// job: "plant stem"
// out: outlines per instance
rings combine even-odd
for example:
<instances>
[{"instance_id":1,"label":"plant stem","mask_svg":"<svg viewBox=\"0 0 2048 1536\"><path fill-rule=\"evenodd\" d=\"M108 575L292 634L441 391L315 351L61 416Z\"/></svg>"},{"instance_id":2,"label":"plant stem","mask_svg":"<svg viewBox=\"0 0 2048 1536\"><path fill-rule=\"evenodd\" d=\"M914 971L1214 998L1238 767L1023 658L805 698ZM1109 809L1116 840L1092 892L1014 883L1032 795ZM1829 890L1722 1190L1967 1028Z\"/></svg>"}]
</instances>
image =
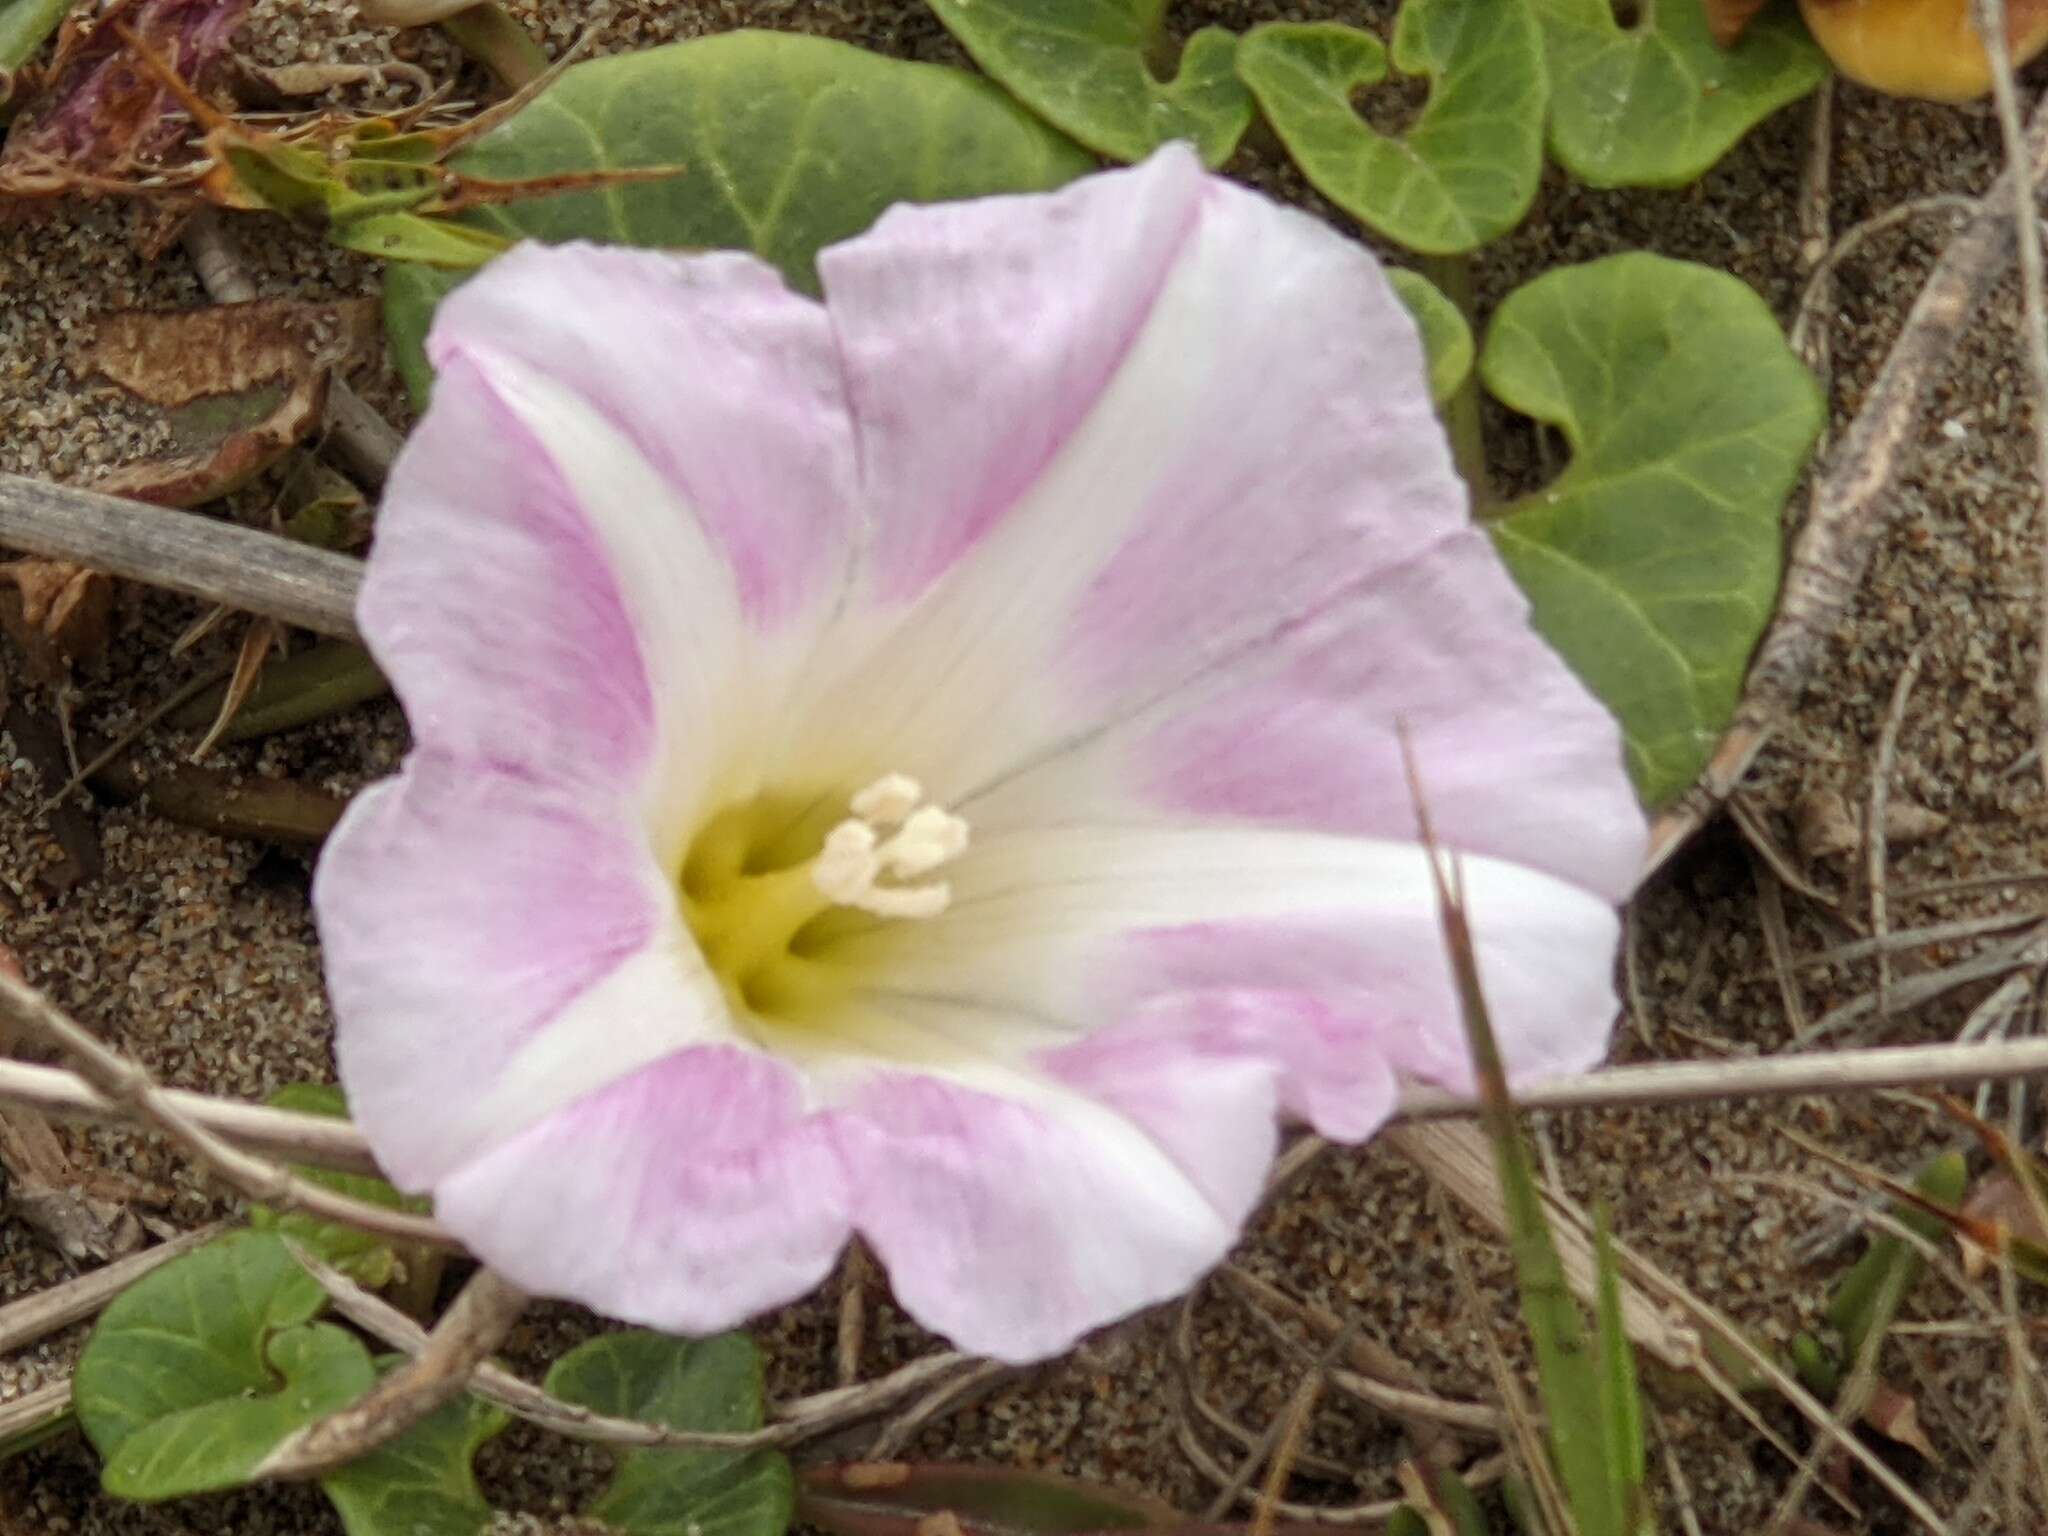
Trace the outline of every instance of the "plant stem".
<instances>
[{"instance_id":1,"label":"plant stem","mask_svg":"<svg viewBox=\"0 0 2048 1536\"><path fill-rule=\"evenodd\" d=\"M1484 517L1496 502L1489 477L1480 405L1478 373L1475 365L1443 407L1441 413L1458 471L1467 484L1474 518ZM1419 269L1453 303L1477 337L1479 330L1476 320L1470 256L1422 256L1418 262Z\"/></svg>"}]
</instances>

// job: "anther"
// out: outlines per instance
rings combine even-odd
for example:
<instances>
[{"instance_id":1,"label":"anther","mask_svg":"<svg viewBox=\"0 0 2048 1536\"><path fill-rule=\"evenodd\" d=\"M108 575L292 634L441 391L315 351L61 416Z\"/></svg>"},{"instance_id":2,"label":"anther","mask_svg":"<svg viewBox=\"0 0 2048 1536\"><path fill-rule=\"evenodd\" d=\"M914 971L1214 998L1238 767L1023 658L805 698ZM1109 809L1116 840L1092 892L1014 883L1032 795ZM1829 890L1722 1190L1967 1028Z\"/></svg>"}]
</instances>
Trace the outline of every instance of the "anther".
<instances>
[{"instance_id":1,"label":"anther","mask_svg":"<svg viewBox=\"0 0 2048 1536\"><path fill-rule=\"evenodd\" d=\"M885 874L899 881L916 879L959 857L969 841L967 822L937 806L921 804L924 792L914 779L891 773L851 797L853 816L833 828L811 870L812 885L831 901L886 917L918 919L939 915L950 903L950 886L943 881L922 885L880 884ZM897 828L885 841L878 828Z\"/></svg>"}]
</instances>

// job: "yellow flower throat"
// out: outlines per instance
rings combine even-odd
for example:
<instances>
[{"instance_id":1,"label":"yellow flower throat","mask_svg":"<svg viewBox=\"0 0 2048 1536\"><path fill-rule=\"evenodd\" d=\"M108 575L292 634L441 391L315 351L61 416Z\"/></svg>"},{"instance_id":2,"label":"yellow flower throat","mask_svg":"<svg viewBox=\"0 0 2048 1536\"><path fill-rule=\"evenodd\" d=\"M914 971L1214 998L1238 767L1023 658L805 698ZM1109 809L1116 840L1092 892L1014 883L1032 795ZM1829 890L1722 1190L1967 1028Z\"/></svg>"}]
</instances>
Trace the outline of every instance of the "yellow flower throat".
<instances>
[{"instance_id":1,"label":"yellow flower throat","mask_svg":"<svg viewBox=\"0 0 2048 1536\"><path fill-rule=\"evenodd\" d=\"M947 882L925 878L964 852L969 836L964 820L926 802L917 781L891 773L842 802L833 797L764 796L724 808L709 819L692 841L679 878L685 919L739 1019L767 1025L817 1026L859 981L860 967L835 950L838 940L872 931L880 920L932 918L945 910L952 896Z\"/></svg>"}]
</instances>

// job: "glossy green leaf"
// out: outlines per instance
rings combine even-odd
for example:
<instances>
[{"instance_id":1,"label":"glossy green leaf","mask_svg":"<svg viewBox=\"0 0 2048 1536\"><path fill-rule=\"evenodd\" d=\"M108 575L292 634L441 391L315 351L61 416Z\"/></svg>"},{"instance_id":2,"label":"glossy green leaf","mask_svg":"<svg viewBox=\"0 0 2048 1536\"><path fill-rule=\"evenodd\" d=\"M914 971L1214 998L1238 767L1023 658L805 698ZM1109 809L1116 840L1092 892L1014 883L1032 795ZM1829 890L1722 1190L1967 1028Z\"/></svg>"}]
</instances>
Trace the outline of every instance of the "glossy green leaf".
<instances>
[{"instance_id":1,"label":"glossy green leaf","mask_svg":"<svg viewBox=\"0 0 2048 1536\"><path fill-rule=\"evenodd\" d=\"M467 1394L450 1403L382 1447L323 1478L321 1486L341 1516L347 1536L482 1536L497 1516L478 1488L472 1464L478 1448L503 1429L509 1420L501 1410ZM389 1371L403 1357L389 1357L378 1362L379 1371Z\"/></svg>"},{"instance_id":2,"label":"glossy green leaf","mask_svg":"<svg viewBox=\"0 0 2048 1536\"><path fill-rule=\"evenodd\" d=\"M1220 27L1205 28L1189 38L1172 79L1161 79L1164 0L930 0L933 11L990 76L1033 110L1083 144L1117 160L1136 161L1173 139L1191 139L1212 168L1227 159L1252 119L1252 99L1233 68L1238 39Z\"/></svg>"},{"instance_id":3,"label":"glossy green leaf","mask_svg":"<svg viewBox=\"0 0 2048 1536\"><path fill-rule=\"evenodd\" d=\"M1830 67L1790 6L1775 7L1749 24L1737 46L1725 50L1714 44L1701 0L1641 4L1641 19L1626 27L1616 19L1613 0L1529 0L1544 28L1552 89L1549 141L1553 157L1577 178L1594 186L1679 186L1698 178L1761 119L1817 87Z\"/></svg>"},{"instance_id":4,"label":"glossy green leaf","mask_svg":"<svg viewBox=\"0 0 2048 1536\"><path fill-rule=\"evenodd\" d=\"M1421 253L1444 254L1468 251L1510 230L1526 213L1539 186L1548 88L1541 32L1525 0L1406 0L1393 35L1392 64L1402 73L1432 80L1428 101L1408 131L1396 138L1370 128L1353 104L1353 92L1385 77L1387 54L1373 34L1336 23L1273 23L1253 29L1239 46L1237 70L1304 174L1324 195L1381 234Z\"/></svg>"},{"instance_id":5,"label":"glossy green leaf","mask_svg":"<svg viewBox=\"0 0 2048 1536\"><path fill-rule=\"evenodd\" d=\"M1561 431L1573 460L1550 486L1503 509L1493 529L1499 548L1532 602L1537 626L1619 718L1638 792L1655 805L1690 784L1735 708L1746 660L1773 607L1781 565L1780 514L1822 423L1822 397L1760 298L1739 280L1701 266L1637 252L1552 271L1511 294L1494 316L1479 362L1483 382L1504 403Z\"/></svg>"},{"instance_id":6,"label":"glossy green leaf","mask_svg":"<svg viewBox=\"0 0 2048 1536\"><path fill-rule=\"evenodd\" d=\"M386 1239L360 1229L294 1212L281 1215L257 1204L250 1209L250 1226L261 1231L273 1230L311 1250L318 1257L366 1287L380 1289L391 1282L398 1265L397 1255ZM423 1202L409 1201L382 1178L296 1164L293 1171L301 1177L352 1198L391 1209L424 1209ZM336 1118L347 1118L347 1106L340 1089L326 1085L304 1083L287 1085L269 1098L270 1107Z\"/></svg>"},{"instance_id":7,"label":"glossy green leaf","mask_svg":"<svg viewBox=\"0 0 2048 1536\"><path fill-rule=\"evenodd\" d=\"M1409 270L1388 268L1388 274L1397 294L1418 325L1428 363L1431 397L1439 407L1453 396L1472 370L1475 348L1473 334L1462 312L1440 289L1420 274Z\"/></svg>"},{"instance_id":8,"label":"glossy green leaf","mask_svg":"<svg viewBox=\"0 0 2048 1536\"><path fill-rule=\"evenodd\" d=\"M737 1333L690 1341L647 1331L606 1334L561 1357L547 1376L547 1389L556 1396L600 1412L696 1431L737 1432L759 1428L764 1418L764 1394L759 1353L751 1339ZM614 1481L585 1513L629 1536L783 1536L793 1514L795 1486L787 1460L777 1452L634 1450L619 1456Z\"/></svg>"},{"instance_id":9,"label":"glossy green leaf","mask_svg":"<svg viewBox=\"0 0 2048 1536\"><path fill-rule=\"evenodd\" d=\"M800 289L816 291L816 251L865 230L890 205L1051 188L1094 167L1083 149L1039 123L987 82L953 69L887 59L844 44L791 34L738 31L576 64L524 110L449 163L462 173L507 179L594 169L682 165L682 174L481 209L465 218L479 228L555 242L579 238L643 246L740 248L763 255ZM386 275L386 320L400 367L417 398L423 399L428 373L420 347L434 305L460 279L435 269L400 265Z\"/></svg>"},{"instance_id":10,"label":"glossy green leaf","mask_svg":"<svg viewBox=\"0 0 2048 1536\"><path fill-rule=\"evenodd\" d=\"M150 1272L114 1301L97 1324L76 1367L74 1403L82 1426L105 1462L102 1482L110 1493L134 1500L157 1500L240 1485L284 1437L353 1400L371 1385L374 1375L368 1353L353 1335L316 1319L327 1297L273 1234L240 1231Z\"/></svg>"},{"instance_id":11,"label":"glossy green leaf","mask_svg":"<svg viewBox=\"0 0 2048 1536\"><path fill-rule=\"evenodd\" d=\"M1188 1536L1189 1525L1172 1507L1145 1497L1051 1473L1005 1467L957 1463L845 1463L805 1467L796 1490L799 1520L835 1536L917 1536L934 1514L951 1513L975 1536L1051 1536L1148 1528L1161 1535Z\"/></svg>"}]
</instances>

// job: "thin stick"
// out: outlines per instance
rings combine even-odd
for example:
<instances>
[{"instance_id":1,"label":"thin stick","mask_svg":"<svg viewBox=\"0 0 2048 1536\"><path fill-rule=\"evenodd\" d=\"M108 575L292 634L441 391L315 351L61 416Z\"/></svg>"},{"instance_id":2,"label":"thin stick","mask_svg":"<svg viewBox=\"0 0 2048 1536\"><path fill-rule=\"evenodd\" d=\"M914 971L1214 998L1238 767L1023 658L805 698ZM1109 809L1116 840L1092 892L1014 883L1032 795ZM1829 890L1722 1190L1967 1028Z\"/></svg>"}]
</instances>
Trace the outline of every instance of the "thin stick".
<instances>
[{"instance_id":1,"label":"thin stick","mask_svg":"<svg viewBox=\"0 0 2048 1536\"><path fill-rule=\"evenodd\" d=\"M2034 460L2041 516L2048 519L2048 298L2044 298L2043 256L2032 193L2016 169L2027 162L2028 148L2023 133L2010 51L2006 0L1974 0L1973 18L1990 66L1994 111L2000 125L2009 171L2009 206L2018 255L2026 338L2023 350L2033 389ZM2044 786L2048 788L2048 647L2044 647L2035 672L2036 740ZM2044 526L2038 558L2039 578L2044 583L2039 603L2044 632L2048 632L2048 526Z\"/></svg>"},{"instance_id":2,"label":"thin stick","mask_svg":"<svg viewBox=\"0 0 2048 1536\"><path fill-rule=\"evenodd\" d=\"M0 546L58 559L275 618L326 635L356 639L353 610L363 562L273 534L198 515L11 474L0 474Z\"/></svg>"},{"instance_id":3,"label":"thin stick","mask_svg":"<svg viewBox=\"0 0 2048 1536\"><path fill-rule=\"evenodd\" d=\"M255 1479L299 1480L316 1477L373 1451L466 1391L476 1368L498 1348L530 1303L529 1295L489 1268L479 1269L470 1279L416 1354L355 1402L289 1435L264 1459L254 1474Z\"/></svg>"},{"instance_id":4,"label":"thin stick","mask_svg":"<svg viewBox=\"0 0 2048 1536\"><path fill-rule=\"evenodd\" d=\"M1864 829L1864 840L1872 939L1878 943L1876 1009L1880 1024L1889 1017L1892 976L1891 957L1886 941L1890 929L1886 896L1888 861L1886 826L1889 792L1897 747L1911 693L1921 673L1925 645L1915 645L1897 678L1878 738ZM1795 1036L1806 1033L1802 1023Z\"/></svg>"},{"instance_id":5,"label":"thin stick","mask_svg":"<svg viewBox=\"0 0 2048 1536\"><path fill-rule=\"evenodd\" d=\"M431 1219L353 1199L294 1176L284 1166L247 1153L196 1121L158 1087L146 1069L117 1052L59 1010L28 984L0 971L0 1016L61 1046L78 1060L86 1077L113 1103L125 1106L132 1116L152 1123L228 1183L250 1198L282 1209L305 1212L400 1240L459 1249L461 1244Z\"/></svg>"},{"instance_id":6,"label":"thin stick","mask_svg":"<svg viewBox=\"0 0 2048 1536\"><path fill-rule=\"evenodd\" d=\"M1654 873L1706 822L1737 784L1804 689L1814 661L1861 584L1888 520L1887 502L1907 447L1916 437L1927 389L1953 356L1957 339L1977 306L2011 261L2016 245L2011 209L2022 196L2031 202L2048 158L2048 98L2041 100L2027 125L2024 146L1937 261L1868 393L1862 408L1833 451L1817 486L1812 511L1792 544L1780 605L1756 653L1736 716L1693 789L1656 819L1643 875Z\"/></svg>"},{"instance_id":7,"label":"thin stick","mask_svg":"<svg viewBox=\"0 0 2048 1536\"><path fill-rule=\"evenodd\" d=\"M815 1394L775 1409L769 1426L743 1433L682 1431L657 1424L603 1415L557 1398L486 1359L469 1378L468 1389L525 1420L571 1439L625 1448L709 1449L740 1450L792 1445L866 1418L955 1374L985 1363L965 1355L948 1352L925 1357L867 1384ZM415 1356L427 1345L428 1333L418 1322L293 1244L294 1258L327 1292L340 1313L392 1347Z\"/></svg>"},{"instance_id":8,"label":"thin stick","mask_svg":"<svg viewBox=\"0 0 2048 1536\"><path fill-rule=\"evenodd\" d=\"M0 1355L8 1354L87 1317L94 1316L137 1279L164 1264L210 1242L224 1231L228 1223L214 1223L82 1274L49 1289L21 1298L0 1308Z\"/></svg>"},{"instance_id":9,"label":"thin stick","mask_svg":"<svg viewBox=\"0 0 2048 1536\"><path fill-rule=\"evenodd\" d=\"M60 1421L72 1410L72 1380L68 1372L60 1379L48 1382L0 1405L0 1442L16 1439L46 1428Z\"/></svg>"},{"instance_id":10,"label":"thin stick","mask_svg":"<svg viewBox=\"0 0 2048 1536\"><path fill-rule=\"evenodd\" d=\"M1523 1110L1605 1110L1646 1109L1742 1098L1762 1099L1852 1093L2004 1080L2048 1074L2048 1037L2023 1040L1802 1052L1771 1057L1639 1064L1550 1079L1517 1087L1515 1104ZM345 1171L377 1172L375 1160L361 1132L349 1122L157 1087L156 1098L198 1129L247 1150ZM66 1070L0 1060L0 1103L26 1104L62 1118L150 1123L153 1119ZM1440 1089L1417 1085L1409 1090L1393 1112L1392 1123L1466 1119L1480 1114L1477 1102Z\"/></svg>"}]
</instances>

